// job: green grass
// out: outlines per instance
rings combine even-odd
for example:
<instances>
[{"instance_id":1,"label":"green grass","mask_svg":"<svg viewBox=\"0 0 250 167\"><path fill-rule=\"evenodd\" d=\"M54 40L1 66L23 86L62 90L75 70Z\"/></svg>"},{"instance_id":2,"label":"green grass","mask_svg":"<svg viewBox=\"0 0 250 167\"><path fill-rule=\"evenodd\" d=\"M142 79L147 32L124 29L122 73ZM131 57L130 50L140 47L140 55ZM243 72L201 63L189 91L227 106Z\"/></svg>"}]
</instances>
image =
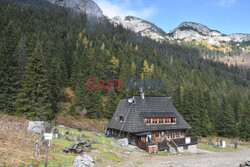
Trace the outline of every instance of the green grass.
<instances>
[{"instance_id":1,"label":"green grass","mask_svg":"<svg viewBox=\"0 0 250 167\"><path fill-rule=\"evenodd\" d=\"M103 155L107 158L113 161L115 161L119 162L123 161L123 159L119 157L114 153L109 151L110 152L105 152L107 151L103 152L102 151L102 155Z\"/></svg>"},{"instance_id":2,"label":"green grass","mask_svg":"<svg viewBox=\"0 0 250 167\"><path fill-rule=\"evenodd\" d=\"M96 139L97 143L91 145L91 148L100 150L101 152L101 157L98 157L98 161L102 162L102 158L105 159L109 159L113 161L119 162L123 160L122 158L121 158L116 154L113 152L123 151L123 149L117 147L120 147L116 145L112 145L112 143L116 142L111 138L107 138L104 133L100 133L88 131L83 131L81 132L76 129L70 128L68 129L70 130L66 130L65 129L58 126L55 127L59 130L60 135L63 130L65 134L66 132L67 131L71 134L73 130L74 135L78 135L82 134L87 138ZM49 160L48 166L60 166L64 165L65 162L67 164L64 166L72 166L73 163L77 154L71 153L64 153L62 152L65 147L68 147L76 142L77 141L68 141L65 136L61 136L59 135L60 137L56 139L51 140L51 145L54 145L53 150L51 148L49 151L49 155L57 158L55 159L57 160ZM44 161L40 162L40 166L44 166ZM112 152L109 151L112 150Z\"/></svg>"},{"instance_id":3,"label":"green grass","mask_svg":"<svg viewBox=\"0 0 250 167\"><path fill-rule=\"evenodd\" d=\"M55 145L55 147L53 147L53 151L51 148L49 151L49 155L57 158L55 159L57 160L49 160L48 166L59 166L64 165L64 163L68 164L64 166L72 166L73 163L77 154L71 153L64 153L62 152L65 147L68 147L76 142L77 141L68 141L65 136L60 136L60 138L55 139L51 140L51 145ZM74 133L74 135L84 134L86 137L94 139L98 139L97 142L101 142L101 141L106 144L107 143L112 143L106 139L105 141L105 136L104 134L100 134L99 133L100 137L93 132L86 131L80 132L77 129L69 128L69 133L71 134L72 130ZM66 133L67 130L64 130L65 129L58 126L55 127L59 130L59 135L63 131ZM39 163L41 164L39 165L43 166L44 162L45 161Z\"/></svg>"},{"instance_id":4,"label":"green grass","mask_svg":"<svg viewBox=\"0 0 250 167\"><path fill-rule=\"evenodd\" d=\"M198 149L209 150L207 151L221 152L225 152L238 151L244 149L242 148L235 149L232 147L227 147L223 149L215 148L214 149L214 145L210 145L201 143L198 143L197 146Z\"/></svg>"}]
</instances>

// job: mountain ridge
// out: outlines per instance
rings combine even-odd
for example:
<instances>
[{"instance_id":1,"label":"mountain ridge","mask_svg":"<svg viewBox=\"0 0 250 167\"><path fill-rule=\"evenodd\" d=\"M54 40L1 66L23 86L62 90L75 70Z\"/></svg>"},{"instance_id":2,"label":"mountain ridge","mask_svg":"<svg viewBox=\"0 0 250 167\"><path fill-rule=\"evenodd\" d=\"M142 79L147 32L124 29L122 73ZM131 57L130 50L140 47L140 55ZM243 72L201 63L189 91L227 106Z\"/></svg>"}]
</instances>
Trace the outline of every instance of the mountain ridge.
<instances>
[{"instance_id":1,"label":"mountain ridge","mask_svg":"<svg viewBox=\"0 0 250 167\"><path fill-rule=\"evenodd\" d=\"M170 41L177 40L191 41L193 40L202 41L206 41L211 44L217 44L215 45L232 42L236 42L242 43L240 42L250 41L250 34L244 33L235 33L227 35L223 33L222 33L218 30L213 30L204 25L200 23L190 22L185 21L180 24L174 29L167 33L163 30L154 24L148 21L132 16L128 16L123 20L119 17L117 16L111 19L110 18L110 22L115 25L121 24L123 27L131 30L142 35L158 41L167 40L172 40ZM145 27L153 28L157 30L159 31L151 31L151 32ZM131 20L130 18L130 20L126 19L127 17L132 18L134 19Z\"/></svg>"}]
</instances>

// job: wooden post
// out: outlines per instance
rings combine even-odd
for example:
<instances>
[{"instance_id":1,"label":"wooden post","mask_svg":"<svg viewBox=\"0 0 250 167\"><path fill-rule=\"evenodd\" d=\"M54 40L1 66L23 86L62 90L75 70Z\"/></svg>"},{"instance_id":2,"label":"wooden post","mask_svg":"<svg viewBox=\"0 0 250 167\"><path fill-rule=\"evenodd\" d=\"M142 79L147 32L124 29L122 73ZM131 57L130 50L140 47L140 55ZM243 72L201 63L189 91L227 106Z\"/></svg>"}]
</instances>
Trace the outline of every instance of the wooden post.
<instances>
[{"instance_id":1,"label":"wooden post","mask_svg":"<svg viewBox=\"0 0 250 167\"><path fill-rule=\"evenodd\" d=\"M45 166L46 167L47 167L48 157L48 152L50 141L45 142L47 143L46 152Z\"/></svg>"},{"instance_id":2,"label":"wooden post","mask_svg":"<svg viewBox=\"0 0 250 167\"><path fill-rule=\"evenodd\" d=\"M238 147L238 140L236 138L235 143L235 147L233 148L237 149Z\"/></svg>"},{"instance_id":3,"label":"wooden post","mask_svg":"<svg viewBox=\"0 0 250 167\"><path fill-rule=\"evenodd\" d=\"M40 142L39 154L41 155L42 148L43 144L43 135L41 135Z\"/></svg>"},{"instance_id":4,"label":"wooden post","mask_svg":"<svg viewBox=\"0 0 250 167\"><path fill-rule=\"evenodd\" d=\"M34 156L37 156L38 146L39 141L37 137L36 139L35 146L35 152Z\"/></svg>"}]
</instances>

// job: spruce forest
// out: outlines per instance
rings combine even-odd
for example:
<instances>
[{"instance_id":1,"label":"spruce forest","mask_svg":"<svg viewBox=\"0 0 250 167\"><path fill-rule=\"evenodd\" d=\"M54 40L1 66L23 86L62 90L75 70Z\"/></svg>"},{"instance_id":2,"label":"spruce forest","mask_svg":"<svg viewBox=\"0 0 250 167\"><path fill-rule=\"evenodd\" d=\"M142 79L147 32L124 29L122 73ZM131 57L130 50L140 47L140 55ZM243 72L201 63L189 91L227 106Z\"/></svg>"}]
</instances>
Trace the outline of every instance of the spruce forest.
<instances>
[{"instance_id":1,"label":"spruce forest","mask_svg":"<svg viewBox=\"0 0 250 167\"><path fill-rule=\"evenodd\" d=\"M72 10L59 7L46 3L42 0L30 1L26 0L18 1L12 1L0 0L0 7L0 107L0 111L12 115L20 116L35 120L52 120L59 111L58 102L67 100L61 91L68 86L73 89L75 97L71 105L70 114L78 116L77 107L85 108L87 112L87 117L94 119L111 118L121 98L128 97L139 94L139 90L133 89L126 90L126 81L121 89L87 89L87 77L94 77L98 79L121 78L125 80L132 77L148 79L163 78L163 89L144 89L145 95L164 96L170 96L173 103L178 110L193 128L189 133L201 136L209 136L216 135L226 137L237 137L250 141L250 70L234 66L230 67L224 64L203 59L203 55L208 53L215 56L220 53L204 48L171 42L164 42L160 43L140 36L119 26L115 27L105 20L100 21L72 11Z\"/></svg>"}]
</instances>

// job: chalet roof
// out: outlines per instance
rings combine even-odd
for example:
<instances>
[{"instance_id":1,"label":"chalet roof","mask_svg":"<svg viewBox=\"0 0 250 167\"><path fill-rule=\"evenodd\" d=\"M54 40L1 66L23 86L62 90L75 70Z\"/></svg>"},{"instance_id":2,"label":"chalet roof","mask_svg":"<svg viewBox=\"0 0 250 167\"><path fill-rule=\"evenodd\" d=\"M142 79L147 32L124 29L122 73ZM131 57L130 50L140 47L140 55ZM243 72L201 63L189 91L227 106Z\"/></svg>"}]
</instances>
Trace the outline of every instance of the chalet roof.
<instances>
[{"instance_id":1,"label":"chalet roof","mask_svg":"<svg viewBox=\"0 0 250 167\"><path fill-rule=\"evenodd\" d=\"M191 129L191 127L183 118L172 104L169 99L169 97L161 97L145 96L144 100L139 96L135 96L135 103L129 103L127 99L121 99L116 110L108 125L108 129L109 128L125 131L125 132L136 133L152 131L175 130L180 130ZM165 117L176 117L177 119L176 124L165 124L149 125L145 123L144 118L156 118ZM124 116L124 121L122 124L120 121L120 116Z\"/></svg>"}]
</instances>

